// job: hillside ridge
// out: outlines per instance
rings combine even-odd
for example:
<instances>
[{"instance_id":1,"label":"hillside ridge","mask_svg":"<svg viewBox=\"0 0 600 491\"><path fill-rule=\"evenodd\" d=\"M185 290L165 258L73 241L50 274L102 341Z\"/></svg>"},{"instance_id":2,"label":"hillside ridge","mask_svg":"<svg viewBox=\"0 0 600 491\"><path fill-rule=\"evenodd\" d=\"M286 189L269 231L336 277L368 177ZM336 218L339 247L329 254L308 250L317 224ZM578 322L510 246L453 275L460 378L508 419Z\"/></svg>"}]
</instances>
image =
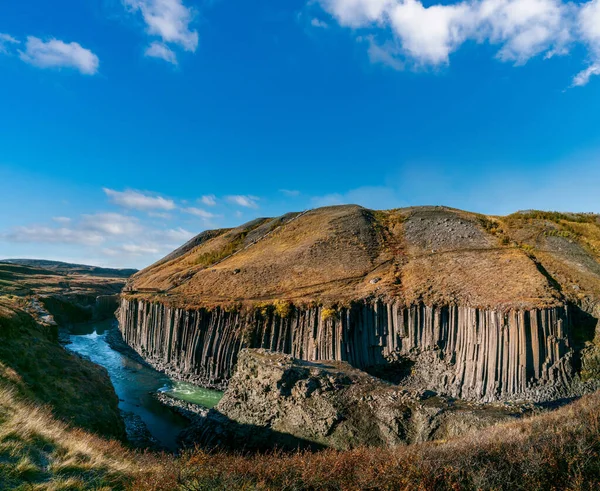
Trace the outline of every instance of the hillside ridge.
<instances>
[{"instance_id":1,"label":"hillside ridge","mask_svg":"<svg viewBox=\"0 0 600 491\"><path fill-rule=\"evenodd\" d=\"M561 305L568 301L578 302L586 298L600 298L600 219L598 215L528 211L502 217L482 215L445 207L416 207L380 211L370 210L354 205L321 208L270 218L259 218L235 228L203 232L162 260L134 275L125 288L130 295L153 297L161 302L182 307L209 307L232 304L251 304L279 300L302 303L342 304L367 298L393 299L408 305L413 303L440 304L460 303L475 307L532 308Z\"/></svg>"}]
</instances>

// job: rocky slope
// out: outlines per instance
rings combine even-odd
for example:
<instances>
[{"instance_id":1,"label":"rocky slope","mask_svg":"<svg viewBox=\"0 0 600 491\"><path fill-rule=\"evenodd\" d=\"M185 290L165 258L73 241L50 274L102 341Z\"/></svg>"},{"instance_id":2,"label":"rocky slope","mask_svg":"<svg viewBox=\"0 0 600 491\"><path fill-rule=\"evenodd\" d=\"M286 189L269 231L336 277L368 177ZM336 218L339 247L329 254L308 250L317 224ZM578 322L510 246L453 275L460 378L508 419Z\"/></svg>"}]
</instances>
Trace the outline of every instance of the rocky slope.
<instances>
[{"instance_id":1,"label":"rocky slope","mask_svg":"<svg viewBox=\"0 0 600 491\"><path fill-rule=\"evenodd\" d=\"M186 433L187 440L211 448L215 447L252 450L279 447L320 445L344 450L364 446L390 447L412 443L450 438L502 421L511 420L521 415L521 411L498 407L480 407L436 396L428 391L412 390L385 383L343 362L307 362L295 359L290 356L265 350L244 350L240 352L235 373L223 398L218 405Z\"/></svg>"},{"instance_id":2,"label":"rocky slope","mask_svg":"<svg viewBox=\"0 0 600 491\"><path fill-rule=\"evenodd\" d=\"M122 296L119 317L125 340L154 365L180 377L192 379L208 385L226 385L241 349L247 347L277 350L308 361L337 360L384 375L409 386L432 389L441 394L475 400L522 399L548 400L581 391L582 379L596 378L599 364L594 339L600 308L600 221L597 215L525 212L503 217L491 217L440 207L426 207L374 212L357 206L341 206L257 220L235 229L205 232L158 263L132 276Z\"/></svg>"}]
</instances>

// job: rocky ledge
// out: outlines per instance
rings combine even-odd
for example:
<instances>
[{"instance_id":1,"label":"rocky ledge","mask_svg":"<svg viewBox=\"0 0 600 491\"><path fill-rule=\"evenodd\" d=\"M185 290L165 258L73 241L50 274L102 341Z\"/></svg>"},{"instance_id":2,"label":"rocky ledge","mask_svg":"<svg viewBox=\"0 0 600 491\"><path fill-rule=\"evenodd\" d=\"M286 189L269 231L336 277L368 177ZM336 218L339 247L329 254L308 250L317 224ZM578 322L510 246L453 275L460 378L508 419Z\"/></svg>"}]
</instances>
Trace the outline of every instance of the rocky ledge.
<instances>
[{"instance_id":1,"label":"rocky ledge","mask_svg":"<svg viewBox=\"0 0 600 491\"><path fill-rule=\"evenodd\" d=\"M445 439L522 415L527 410L524 406L492 405L483 406L439 396L431 391L413 390L389 384L355 368L345 362L309 362L296 359L291 356L262 349L245 349L240 352L236 370L221 402L203 418L198 418L184 436L184 443L199 444L209 448L231 448L251 450L273 448L331 447L345 449L361 446L393 446L425 441Z\"/></svg>"}]
</instances>

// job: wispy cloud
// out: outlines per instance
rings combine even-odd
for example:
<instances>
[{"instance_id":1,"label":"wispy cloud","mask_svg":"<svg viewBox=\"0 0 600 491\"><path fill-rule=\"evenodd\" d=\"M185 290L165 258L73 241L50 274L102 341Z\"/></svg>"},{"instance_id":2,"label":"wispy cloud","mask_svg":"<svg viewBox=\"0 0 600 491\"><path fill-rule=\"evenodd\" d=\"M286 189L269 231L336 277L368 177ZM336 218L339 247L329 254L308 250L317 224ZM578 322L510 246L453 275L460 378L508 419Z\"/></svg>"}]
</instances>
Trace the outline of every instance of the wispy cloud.
<instances>
[{"instance_id":1,"label":"wispy cloud","mask_svg":"<svg viewBox=\"0 0 600 491\"><path fill-rule=\"evenodd\" d=\"M152 42L145 52L145 56L149 57L158 58L168 62L174 65L178 65L177 58L175 52L171 50L168 46L163 43L159 42Z\"/></svg>"},{"instance_id":2,"label":"wispy cloud","mask_svg":"<svg viewBox=\"0 0 600 491\"><path fill-rule=\"evenodd\" d=\"M183 228L179 227L175 229L171 229L164 231L156 231L152 236L156 239L160 238L165 239L169 241L177 243L179 245L193 237L195 234Z\"/></svg>"},{"instance_id":3,"label":"wispy cloud","mask_svg":"<svg viewBox=\"0 0 600 491\"><path fill-rule=\"evenodd\" d=\"M189 208L184 208L180 211L190 214L206 219L214 218L215 216L214 214L202 209L194 207L187 207Z\"/></svg>"},{"instance_id":4,"label":"wispy cloud","mask_svg":"<svg viewBox=\"0 0 600 491\"><path fill-rule=\"evenodd\" d=\"M55 228L46 226L35 225L29 226L20 226L15 228L9 232L2 235L2 239L11 242L53 244L59 243L66 244L99 245L104 241L104 236L97 231L89 230L79 230L66 227Z\"/></svg>"},{"instance_id":5,"label":"wispy cloud","mask_svg":"<svg viewBox=\"0 0 600 491\"><path fill-rule=\"evenodd\" d=\"M198 45L198 32L190 26L194 17L193 10L183 4L182 0L122 0L125 6L134 12L140 11L146 25L146 30L149 35L160 37L161 42L152 42L146 51L146 55L162 59L170 63L177 64L176 55L168 44L176 45L190 52L195 52Z\"/></svg>"},{"instance_id":6,"label":"wispy cloud","mask_svg":"<svg viewBox=\"0 0 600 491\"><path fill-rule=\"evenodd\" d=\"M254 196L248 195L229 195L231 196L226 196L226 200L232 204L236 204L243 207L252 208L258 208L258 202L259 198Z\"/></svg>"},{"instance_id":7,"label":"wispy cloud","mask_svg":"<svg viewBox=\"0 0 600 491\"><path fill-rule=\"evenodd\" d=\"M486 43L499 47L496 56L499 60L519 65L523 64L535 56L542 55L546 58L566 54L574 44L584 44L589 50L590 66L574 77L573 85L585 85L592 75L598 74L600 63L600 0L592 0L581 5L559 0L469 0L458 3L437 3L424 5L420 0L317 0L324 10L330 14L339 24L359 31L359 37L369 40L369 56L373 62L384 63L398 69L404 68L407 63L414 68L435 67L449 65L450 55L467 42ZM374 41L373 33L385 41L379 44Z\"/></svg>"},{"instance_id":8,"label":"wispy cloud","mask_svg":"<svg viewBox=\"0 0 600 491\"><path fill-rule=\"evenodd\" d=\"M58 217L53 217L52 220L58 223L65 224L67 224L71 222L71 218L62 216L56 216Z\"/></svg>"},{"instance_id":9,"label":"wispy cloud","mask_svg":"<svg viewBox=\"0 0 600 491\"><path fill-rule=\"evenodd\" d=\"M300 195L300 191L296 190L281 189L278 191L288 197L296 197Z\"/></svg>"},{"instance_id":10,"label":"wispy cloud","mask_svg":"<svg viewBox=\"0 0 600 491\"><path fill-rule=\"evenodd\" d=\"M26 40L25 51L20 51L20 58L25 62L39 68L69 68L78 70L81 73L87 75L93 75L97 73L99 65L99 58L92 51L84 48L76 42L66 43L60 40L54 39L45 42L36 37L30 36Z\"/></svg>"},{"instance_id":11,"label":"wispy cloud","mask_svg":"<svg viewBox=\"0 0 600 491\"><path fill-rule=\"evenodd\" d=\"M317 18L312 18L311 20L311 24L313 27L322 28L328 28L329 26L327 23Z\"/></svg>"},{"instance_id":12,"label":"wispy cloud","mask_svg":"<svg viewBox=\"0 0 600 491\"><path fill-rule=\"evenodd\" d=\"M586 85L589 81L592 76L596 75L600 75L600 64L594 64L581 71L574 77L572 85L573 87L582 86Z\"/></svg>"},{"instance_id":13,"label":"wispy cloud","mask_svg":"<svg viewBox=\"0 0 600 491\"><path fill-rule=\"evenodd\" d=\"M98 245L111 238L120 237L134 237L142 231L142 227L136 218L115 213L83 214L75 224L68 217L55 217L53 220L64 226L51 227L44 225L34 225L17 227L2 235L2 239L14 242L55 243L92 245Z\"/></svg>"},{"instance_id":14,"label":"wispy cloud","mask_svg":"<svg viewBox=\"0 0 600 491\"><path fill-rule=\"evenodd\" d=\"M79 225L85 230L96 231L106 235L119 236L134 236L143 230L137 218L116 213L98 213L96 214L83 214Z\"/></svg>"},{"instance_id":15,"label":"wispy cloud","mask_svg":"<svg viewBox=\"0 0 600 491\"><path fill-rule=\"evenodd\" d=\"M9 52L8 47L10 45L15 45L20 43L20 41L19 41L10 35L4 33L0 33L0 54L5 54Z\"/></svg>"},{"instance_id":16,"label":"wispy cloud","mask_svg":"<svg viewBox=\"0 0 600 491\"><path fill-rule=\"evenodd\" d=\"M154 196L133 190L118 191L107 188L103 188L104 193L108 196L111 201L116 204L126 208L135 209L143 211L156 210L162 210L169 211L176 208L174 201L158 196Z\"/></svg>"},{"instance_id":17,"label":"wispy cloud","mask_svg":"<svg viewBox=\"0 0 600 491\"><path fill-rule=\"evenodd\" d=\"M148 212L148 216L155 218L168 219L172 217L172 215L168 213L164 212Z\"/></svg>"},{"instance_id":18,"label":"wispy cloud","mask_svg":"<svg viewBox=\"0 0 600 491\"><path fill-rule=\"evenodd\" d=\"M205 205L209 206L213 206L217 205L216 196L211 194L212 195L205 195L201 197L199 201Z\"/></svg>"}]
</instances>

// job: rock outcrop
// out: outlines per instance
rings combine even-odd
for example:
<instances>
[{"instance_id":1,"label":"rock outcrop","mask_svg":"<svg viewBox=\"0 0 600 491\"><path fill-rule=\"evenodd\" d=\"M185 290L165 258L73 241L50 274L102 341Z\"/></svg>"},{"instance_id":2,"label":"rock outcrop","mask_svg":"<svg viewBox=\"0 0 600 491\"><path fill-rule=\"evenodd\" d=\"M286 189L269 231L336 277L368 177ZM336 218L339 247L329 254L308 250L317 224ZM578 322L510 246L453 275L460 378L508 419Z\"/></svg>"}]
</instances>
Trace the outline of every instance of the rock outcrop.
<instances>
[{"instance_id":1,"label":"rock outcrop","mask_svg":"<svg viewBox=\"0 0 600 491\"><path fill-rule=\"evenodd\" d=\"M410 390L389 384L356 369L344 362L305 362L289 356L264 350L242 350L235 373L223 398L216 407L187 432L186 439L210 447L242 447L248 450L268 448L279 445L284 447L314 445L346 449L361 446L375 446L386 447L447 438L519 416L521 412L516 409L481 407L446 399L426 391Z\"/></svg>"},{"instance_id":2,"label":"rock outcrop","mask_svg":"<svg viewBox=\"0 0 600 491\"><path fill-rule=\"evenodd\" d=\"M211 386L226 387L241 348L272 349L306 361L335 360L385 376L409 386L426 388L448 396L477 401L531 399L541 401L571 395L583 363L587 374L595 372L582 359L582 349L594 339L600 296L600 264L598 260L600 222L597 216L534 212L506 217L489 217L441 207L427 207L375 212L354 206L325 208L271 219L259 219L237 228L202 234L168 257L132 277L123 293L118 316L124 339L149 362L175 376Z\"/></svg>"}]
</instances>

